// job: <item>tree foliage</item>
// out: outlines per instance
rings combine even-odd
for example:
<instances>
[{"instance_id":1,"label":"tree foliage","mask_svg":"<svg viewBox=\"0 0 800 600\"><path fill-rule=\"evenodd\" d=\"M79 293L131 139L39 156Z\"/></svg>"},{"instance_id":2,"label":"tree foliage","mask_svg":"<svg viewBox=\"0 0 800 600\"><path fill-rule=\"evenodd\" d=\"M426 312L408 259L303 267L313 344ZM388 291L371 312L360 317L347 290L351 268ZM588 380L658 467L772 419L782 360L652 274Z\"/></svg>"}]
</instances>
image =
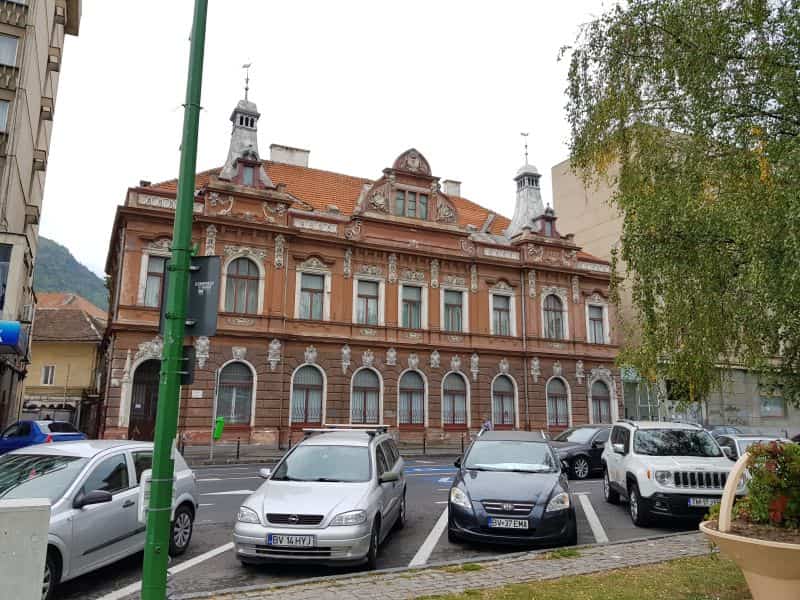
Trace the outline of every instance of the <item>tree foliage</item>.
<instances>
[{"instance_id":1,"label":"tree foliage","mask_svg":"<svg viewBox=\"0 0 800 600\"><path fill-rule=\"evenodd\" d=\"M784 397L798 405L800 398L800 37L800 2L787 0L631 0L583 27L574 47L563 50L570 58L567 113L571 126L571 161L588 180L608 179L617 189L613 201L624 216L619 258L626 264L640 331L640 344L624 350L622 358L652 378L661 377L687 385L695 397L702 397L720 383L719 364L736 363L761 372L766 379L783 388Z\"/></svg>"}]
</instances>

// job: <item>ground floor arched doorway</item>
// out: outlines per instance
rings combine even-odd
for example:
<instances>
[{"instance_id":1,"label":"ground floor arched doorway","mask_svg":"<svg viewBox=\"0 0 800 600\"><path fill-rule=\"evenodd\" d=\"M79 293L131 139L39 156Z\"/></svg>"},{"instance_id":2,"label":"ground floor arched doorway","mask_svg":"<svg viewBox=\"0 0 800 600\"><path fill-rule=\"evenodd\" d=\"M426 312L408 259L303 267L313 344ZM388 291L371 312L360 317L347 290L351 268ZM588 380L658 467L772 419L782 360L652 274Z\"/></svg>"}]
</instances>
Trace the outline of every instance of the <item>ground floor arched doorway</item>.
<instances>
[{"instance_id":1,"label":"ground floor arched doorway","mask_svg":"<svg viewBox=\"0 0 800 600\"><path fill-rule=\"evenodd\" d=\"M138 440L154 440L154 435L160 372L160 360L147 360L137 367L133 379L128 438Z\"/></svg>"}]
</instances>

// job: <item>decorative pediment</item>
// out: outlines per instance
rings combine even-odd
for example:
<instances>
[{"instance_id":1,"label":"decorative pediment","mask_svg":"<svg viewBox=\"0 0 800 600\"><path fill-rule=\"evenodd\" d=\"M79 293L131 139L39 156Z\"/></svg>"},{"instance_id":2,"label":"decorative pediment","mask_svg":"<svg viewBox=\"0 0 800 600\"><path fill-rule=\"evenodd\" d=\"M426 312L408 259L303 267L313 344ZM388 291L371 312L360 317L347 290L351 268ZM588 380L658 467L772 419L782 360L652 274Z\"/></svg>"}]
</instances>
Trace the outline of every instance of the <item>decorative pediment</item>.
<instances>
[{"instance_id":1,"label":"decorative pediment","mask_svg":"<svg viewBox=\"0 0 800 600\"><path fill-rule=\"evenodd\" d=\"M395 161L392 168L395 170L402 171L419 175L431 176L431 169L429 163L421 153L415 149L411 148L400 155Z\"/></svg>"},{"instance_id":2,"label":"decorative pediment","mask_svg":"<svg viewBox=\"0 0 800 600\"><path fill-rule=\"evenodd\" d=\"M314 272L327 273L329 270L325 262L316 256L311 256L297 264L297 270L308 272Z\"/></svg>"}]
</instances>

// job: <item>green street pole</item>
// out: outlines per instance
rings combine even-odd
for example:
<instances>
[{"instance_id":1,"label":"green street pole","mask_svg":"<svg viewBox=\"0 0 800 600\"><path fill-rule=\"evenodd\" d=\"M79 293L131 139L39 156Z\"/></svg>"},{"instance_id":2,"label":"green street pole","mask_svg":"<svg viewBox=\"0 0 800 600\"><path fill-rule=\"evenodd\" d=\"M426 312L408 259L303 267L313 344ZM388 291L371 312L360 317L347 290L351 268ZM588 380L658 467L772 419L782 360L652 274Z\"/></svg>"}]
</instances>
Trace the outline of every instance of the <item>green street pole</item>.
<instances>
[{"instance_id":1,"label":"green street pole","mask_svg":"<svg viewBox=\"0 0 800 600\"><path fill-rule=\"evenodd\" d=\"M185 322L191 252L191 241L202 75L208 0L195 0L182 139L179 176L172 245L172 253L168 268L169 285L167 289L165 326L158 398L149 510L147 514L147 527L141 599L146 600L164 600L166 596L168 554L170 539L174 465L171 453L177 432L177 420Z\"/></svg>"}]
</instances>

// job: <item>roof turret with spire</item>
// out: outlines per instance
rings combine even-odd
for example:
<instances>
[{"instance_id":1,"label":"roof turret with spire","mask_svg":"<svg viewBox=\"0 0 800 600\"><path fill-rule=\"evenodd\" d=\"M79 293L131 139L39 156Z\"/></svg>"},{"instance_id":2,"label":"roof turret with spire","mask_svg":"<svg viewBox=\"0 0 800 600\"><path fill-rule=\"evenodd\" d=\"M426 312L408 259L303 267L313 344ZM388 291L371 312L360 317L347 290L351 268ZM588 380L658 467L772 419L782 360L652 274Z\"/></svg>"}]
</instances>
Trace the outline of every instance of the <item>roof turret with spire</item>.
<instances>
[{"instance_id":1,"label":"roof turret with spire","mask_svg":"<svg viewBox=\"0 0 800 600\"><path fill-rule=\"evenodd\" d=\"M544 213L544 205L542 200L539 182L541 175L534 165L528 163L527 134L521 134L526 137L525 150L525 164L518 170L514 179L517 184L517 194L515 210L510 224L504 234L509 238L513 238L523 232L523 228L532 226L533 221Z\"/></svg>"}]
</instances>

